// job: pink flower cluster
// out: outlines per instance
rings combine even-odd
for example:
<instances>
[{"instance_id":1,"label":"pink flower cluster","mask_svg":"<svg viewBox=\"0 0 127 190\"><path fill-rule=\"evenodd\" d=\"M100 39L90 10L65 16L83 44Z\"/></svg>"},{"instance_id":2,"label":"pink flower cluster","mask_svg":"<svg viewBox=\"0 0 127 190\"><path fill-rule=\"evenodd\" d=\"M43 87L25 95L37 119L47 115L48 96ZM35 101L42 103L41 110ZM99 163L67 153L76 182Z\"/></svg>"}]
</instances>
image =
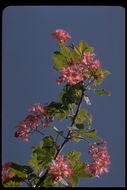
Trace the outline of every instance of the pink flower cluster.
<instances>
[{"instance_id":1,"label":"pink flower cluster","mask_svg":"<svg viewBox=\"0 0 127 190\"><path fill-rule=\"evenodd\" d=\"M90 145L89 150L93 163L87 164L86 168L85 166L85 170L86 170L92 174L93 175L97 177L103 173L108 173L108 167L111 163L110 156L107 149L107 143L106 141L102 141L99 143L94 143ZM103 145L104 146L99 146L99 145Z\"/></svg>"},{"instance_id":2,"label":"pink flower cluster","mask_svg":"<svg viewBox=\"0 0 127 190\"><path fill-rule=\"evenodd\" d=\"M69 161L65 160L63 156L59 155L58 155L55 160L54 163L50 164L49 167L49 171L48 171L52 176L53 181L58 181L62 178L66 178L65 179L70 177L72 175L73 171L73 170L70 165Z\"/></svg>"},{"instance_id":3,"label":"pink flower cluster","mask_svg":"<svg viewBox=\"0 0 127 190\"><path fill-rule=\"evenodd\" d=\"M86 70L86 68L89 69L87 68L92 69L96 69L100 68L100 61L97 59L95 59L95 53L87 52L85 52L83 58L82 63L83 61L83 66Z\"/></svg>"},{"instance_id":4,"label":"pink flower cluster","mask_svg":"<svg viewBox=\"0 0 127 190\"><path fill-rule=\"evenodd\" d=\"M57 81L57 84L59 84L63 82L66 82L71 85L74 85L78 83L83 80L82 71L81 64L72 63L66 67L61 69L60 71L61 75Z\"/></svg>"},{"instance_id":5,"label":"pink flower cluster","mask_svg":"<svg viewBox=\"0 0 127 190\"><path fill-rule=\"evenodd\" d=\"M52 33L53 37L63 43L64 43L71 38L70 34L66 32L62 29L58 29L56 30Z\"/></svg>"},{"instance_id":6,"label":"pink flower cluster","mask_svg":"<svg viewBox=\"0 0 127 190\"><path fill-rule=\"evenodd\" d=\"M2 181L4 182L9 180L15 176L15 174L13 172L9 171L11 164L12 163L8 162L4 164L2 168Z\"/></svg>"},{"instance_id":7,"label":"pink flower cluster","mask_svg":"<svg viewBox=\"0 0 127 190\"><path fill-rule=\"evenodd\" d=\"M38 103L34 105L32 109L29 110L30 114L21 122L20 123L17 127L18 129L15 133L15 137L21 137L23 141L27 141L26 142L30 140L29 135L29 133L35 130L39 125L41 121L42 128L43 127L44 127L49 124L48 123L53 121L54 120L54 116L52 115L48 117L46 116L46 112L48 108L48 107L47 103L44 107L41 107L40 103Z\"/></svg>"},{"instance_id":8,"label":"pink flower cluster","mask_svg":"<svg viewBox=\"0 0 127 190\"><path fill-rule=\"evenodd\" d=\"M57 79L57 84L61 84L62 82L66 82L71 85L74 85L84 80L85 79L89 79L91 75L90 70L95 70L99 68L100 68L100 61L97 59L95 59L95 54L90 52L86 52L88 53L84 53L84 56L81 62L80 63L74 62L69 63L69 65L61 69L60 72L61 76Z\"/></svg>"}]
</instances>

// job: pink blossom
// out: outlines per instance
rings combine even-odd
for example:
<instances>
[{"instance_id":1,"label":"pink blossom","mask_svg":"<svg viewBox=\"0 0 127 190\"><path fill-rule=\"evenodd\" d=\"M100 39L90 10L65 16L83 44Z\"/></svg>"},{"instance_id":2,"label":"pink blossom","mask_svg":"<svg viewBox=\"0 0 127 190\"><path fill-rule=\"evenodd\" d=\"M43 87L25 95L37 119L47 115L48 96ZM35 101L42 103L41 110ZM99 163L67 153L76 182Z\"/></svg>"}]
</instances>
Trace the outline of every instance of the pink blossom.
<instances>
[{"instance_id":1,"label":"pink blossom","mask_svg":"<svg viewBox=\"0 0 127 190\"><path fill-rule=\"evenodd\" d=\"M87 52L86 53L85 51L84 56L82 60L84 69L90 68L91 69L96 69L100 68L100 61L97 59L95 59L95 53Z\"/></svg>"},{"instance_id":2,"label":"pink blossom","mask_svg":"<svg viewBox=\"0 0 127 190\"><path fill-rule=\"evenodd\" d=\"M35 103L32 109L29 109L29 112L36 116L38 116L40 118L46 116L46 112L48 107L46 104L44 107L41 107L40 103L36 103L36 105Z\"/></svg>"},{"instance_id":3,"label":"pink blossom","mask_svg":"<svg viewBox=\"0 0 127 190\"><path fill-rule=\"evenodd\" d=\"M53 37L61 42L65 43L65 42L71 38L70 34L66 32L62 29L58 29L56 30L52 33Z\"/></svg>"},{"instance_id":4,"label":"pink blossom","mask_svg":"<svg viewBox=\"0 0 127 190\"><path fill-rule=\"evenodd\" d=\"M19 137L24 141L28 142L30 140L29 135L31 132L37 130L35 129L39 126L40 122L43 128L44 127L49 124L48 123L53 121L54 120L54 116L53 115L47 116L46 114L48 113L46 113L48 108L48 104L45 104L43 107L39 104L41 103L36 103L38 104L34 104L34 106L30 109L29 110L30 114L21 122L19 124L17 127L18 129L15 133L15 137Z\"/></svg>"},{"instance_id":5,"label":"pink blossom","mask_svg":"<svg viewBox=\"0 0 127 190\"><path fill-rule=\"evenodd\" d=\"M100 68L100 61L98 60L94 60L96 61L92 62L91 66L89 66L93 69L97 69Z\"/></svg>"},{"instance_id":6,"label":"pink blossom","mask_svg":"<svg viewBox=\"0 0 127 190\"><path fill-rule=\"evenodd\" d=\"M57 80L57 84L62 84L60 83L65 82L70 85L74 85L86 79L88 79L90 78L92 73L91 74L91 70L95 70L99 68L100 68L100 61L97 59L95 59L95 54L90 52L85 52L84 55L83 59L79 62L76 62L74 61L70 63L68 63L68 65L60 70L60 74L61 74L59 78Z\"/></svg>"},{"instance_id":7,"label":"pink blossom","mask_svg":"<svg viewBox=\"0 0 127 190\"><path fill-rule=\"evenodd\" d=\"M37 128L35 127L38 126L38 119L37 117L32 115L29 115L21 122L20 123L17 127L18 129L15 133L15 137L21 137L23 141L24 141L28 142L30 139L28 136L31 131Z\"/></svg>"},{"instance_id":8,"label":"pink blossom","mask_svg":"<svg viewBox=\"0 0 127 190\"><path fill-rule=\"evenodd\" d=\"M11 162L6 162L2 167L2 171L4 171L8 170L11 165Z\"/></svg>"},{"instance_id":9,"label":"pink blossom","mask_svg":"<svg viewBox=\"0 0 127 190\"><path fill-rule=\"evenodd\" d=\"M49 174L53 175L52 176L52 179L55 181L59 181L61 177L62 178L66 178L65 179L70 177L72 175L73 171L73 170L70 165L69 161L65 160L63 156L59 155L58 155L55 160L54 163L50 164L49 167L49 172L48 170Z\"/></svg>"},{"instance_id":10,"label":"pink blossom","mask_svg":"<svg viewBox=\"0 0 127 190\"><path fill-rule=\"evenodd\" d=\"M8 180L9 180L15 176L15 174L14 173L10 171L11 162L8 162L4 164L2 168L2 181L4 182Z\"/></svg>"},{"instance_id":11,"label":"pink blossom","mask_svg":"<svg viewBox=\"0 0 127 190\"><path fill-rule=\"evenodd\" d=\"M61 75L57 81L57 84L59 84L63 82L66 82L71 85L74 85L78 83L83 80L82 69L82 68L81 64L72 63L66 67L61 69L60 71Z\"/></svg>"},{"instance_id":12,"label":"pink blossom","mask_svg":"<svg viewBox=\"0 0 127 190\"><path fill-rule=\"evenodd\" d=\"M98 143L94 143L90 145L89 150L91 158L93 162L89 164L86 164L88 165L84 168L88 171L93 175L97 177L102 174L106 172L106 173L108 172L108 168L111 163L110 156L107 149L107 143L106 141L102 141Z\"/></svg>"},{"instance_id":13,"label":"pink blossom","mask_svg":"<svg viewBox=\"0 0 127 190\"><path fill-rule=\"evenodd\" d=\"M9 180L13 178L15 175L13 172L9 171L7 173L2 176L2 181L4 182Z\"/></svg>"}]
</instances>

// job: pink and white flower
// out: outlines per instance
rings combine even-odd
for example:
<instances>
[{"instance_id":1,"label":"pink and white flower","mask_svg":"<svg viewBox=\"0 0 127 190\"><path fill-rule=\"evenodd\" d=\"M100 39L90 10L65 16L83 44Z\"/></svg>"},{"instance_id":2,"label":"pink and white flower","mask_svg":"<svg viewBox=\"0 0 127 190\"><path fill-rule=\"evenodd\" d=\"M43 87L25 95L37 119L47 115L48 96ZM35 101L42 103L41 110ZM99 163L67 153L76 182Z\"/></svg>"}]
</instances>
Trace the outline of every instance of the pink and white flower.
<instances>
[{"instance_id":1,"label":"pink and white flower","mask_svg":"<svg viewBox=\"0 0 127 190\"><path fill-rule=\"evenodd\" d=\"M32 131L36 130L36 129L39 125L40 123L42 127L44 127L48 125L48 123L52 122L54 120L54 116L53 115L47 116L47 113L46 112L48 108L48 104L45 104L43 107L39 104L41 103L36 103L38 104L33 104L35 105L31 108L33 109L29 109L30 114L21 122L19 124L17 127L18 129L15 133L15 137L21 137L23 141L29 142L28 141L30 140L29 135Z\"/></svg>"},{"instance_id":2,"label":"pink and white flower","mask_svg":"<svg viewBox=\"0 0 127 190\"><path fill-rule=\"evenodd\" d=\"M94 143L90 145L89 150L90 155L93 162L89 164L87 164L86 168L85 166L85 170L89 171L91 174L97 177L98 177L102 174L106 172L107 174L109 170L109 166L111 163L110 156L107 149L107 143L106 141L102 141L99 143Z\"/></svg>"},{"instance_id":3,"label":"pink and white flower","mask_svg":"<svg viewBox=\"0 0 127 190\"><path fill-rule=\"evenodd\" d=\"M3 182L7 181L11 179L16 175L11 171L10 170L11 162L9 162L5 163L2 167L2 182Z\"/></svg>"},{"instance_id":4,"label":"pink and white flower","mask_svg":"<svg viewBox=\"0 0 127 190\"><path fill-rule=\"evenodd\" d=\"M96 69L100 68L100 61L97 59L95 59L95 53L87 52L85 52L82 60L83 64L83 66L86 70L88 68L92 69Z\"/></svg>"},{"instance_id":5,"label":"pink and white flower","mask_svg":"<svg viewBox=\"0 0 127 190\"><path fill-rule=\"evenodd\" d=\"M72 169L68 160L65 160L63 156L59 155L58 155L55 160L53 164L52 162L49 166L49 169L48 173L51 174L53 181L58 181L62 178L64 179L65 177L65 179L69 178L72 174L73 173L73 169Z\"/></svg>"},{"instance_id":6,"label":"pink and white flower","mask_svg":"<svg viewBox=\"0 0 127 190\"><path fill-rule=\"evenodd\" d=\"M63 43L67 43L65 42L71 38L70 34L66 32L62 29L58 29L56 30L52 33L53 37Z\"/></svg>"},{"instance_id":7,"label":"pink and white flower","mask_svg":"<svg viewBox=\"0 0 127 190\"><path fill-rule=\"evenodd\" d=\"M72 63L66 67L61 69L60 72L61 75L57 81L57 84L59 84L63 82L66 82L71 85L74 85L82 81L83 81L82 69L81 64Z\"/></svg>"}]
</instances>

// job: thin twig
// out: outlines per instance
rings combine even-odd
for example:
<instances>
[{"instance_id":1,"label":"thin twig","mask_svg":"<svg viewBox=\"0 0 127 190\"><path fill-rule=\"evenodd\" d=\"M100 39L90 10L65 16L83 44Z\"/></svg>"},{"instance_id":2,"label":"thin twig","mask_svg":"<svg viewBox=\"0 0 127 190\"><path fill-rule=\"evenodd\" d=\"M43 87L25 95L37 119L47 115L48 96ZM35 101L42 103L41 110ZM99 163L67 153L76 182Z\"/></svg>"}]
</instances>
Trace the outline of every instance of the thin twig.
<instances>
[{"instance_id":1,"label":"thin twig","mask_svg":"<svg viewBox=\"0 0 127 190\"><path fill-rule=\"evenodd\" d=\"M43 136L44 136L44 132L43 134L39 129L38 131L37 127L35 131L39 133Z\"/></svg>"},{"instance_id":2,"label":"thin twig","mask_svg":"<svg viewBox=\"0 0 127 190\"><path fill-rule=\"evenodd\" d=\"M56 128L58 130L56 130L53 128L52 128L54 131L65 139L67 138Z\"/></svg>"}]
</instances>

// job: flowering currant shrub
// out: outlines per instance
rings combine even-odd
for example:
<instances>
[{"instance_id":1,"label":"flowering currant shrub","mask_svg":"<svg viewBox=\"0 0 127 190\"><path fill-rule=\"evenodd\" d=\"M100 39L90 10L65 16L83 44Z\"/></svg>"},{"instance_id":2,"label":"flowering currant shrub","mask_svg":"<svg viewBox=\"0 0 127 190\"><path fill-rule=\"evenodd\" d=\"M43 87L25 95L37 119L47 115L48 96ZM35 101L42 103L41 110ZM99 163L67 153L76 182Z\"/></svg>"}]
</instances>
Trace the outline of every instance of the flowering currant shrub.
<instances>
[{"instance_id":1,"label":"flowering currant shrub","mask_svg":"<svg viewBox=\"0 0 127 190\"><path fill-rule=\"evenodd\" d=\"M91 102L87 92L90 91L99 95L110 95L109 91L102 89L97 89L97 86L101 85L106 76L111 73L107 70L102 68L100 60L96 56L94 52L94 48L89 46L85 41L81 40L77 46L73 43L67 44L67 41L71 38L70 34L61 29L57 29L52 33L52 37L57 40L59 50L53 53L53 68L58 72L58 76L56 79L56 84L64 86L57 100L47 104L43 105L39 103L34 104L33 107L28 110L28 115L16 126L15 137L25 142L32 140L32 134L37 133L41 135L42 139L37 145L32 147L32 154L31 159L27 161L27 165L22 165L11 162L5 163L2 168L2 182L4 187L15 187L19 186L21 187L25 184L29 187L74 187L79 185L80 178L98 178L103 174L108 172L111 162L109 152L108 154L107 142L97 134L96 130L92 128L92 115L84 108L83 104L91 105ZM70 150L66 155L63 151L65 145L70 144L71 141L75 141L75 143L80 143L81 140L88 145L87 153L89 154L90 162L84 156L84 161L80 161L81 152L71 150L71 144L70 146ZM65 126L65 130L61 131L60 125L56 126L55 122L57 119L60 123L61 120L66 120L70 123L69 126ZM48 129L49 135L45 135L45 129ZM59 137L62 141L58 142Z\"/></svg>"}]
</instances>

